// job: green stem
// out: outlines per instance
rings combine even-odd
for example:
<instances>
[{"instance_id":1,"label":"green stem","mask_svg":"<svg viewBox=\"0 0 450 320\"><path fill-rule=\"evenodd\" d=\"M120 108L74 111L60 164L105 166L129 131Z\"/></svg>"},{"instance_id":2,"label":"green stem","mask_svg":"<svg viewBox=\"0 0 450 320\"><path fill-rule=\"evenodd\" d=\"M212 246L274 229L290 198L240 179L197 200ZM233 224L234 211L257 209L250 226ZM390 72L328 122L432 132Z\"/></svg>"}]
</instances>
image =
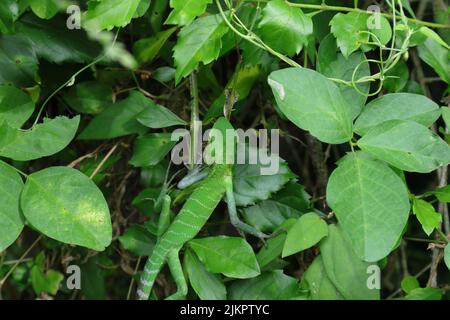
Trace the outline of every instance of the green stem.
<instances>
[{"instance_id":1,"label":"green stem","mask_svg":"<svg viewBox=\"0 0 450 320\"><path fill-rule=\"evenodd\" d=\"M191 171L194 167L196 162L197 156L197 144L199 132L198 131L198 124L200 120L199 117L199 104L198 87L197 76L195 71L190 74L191 98L192 96L191 112L190 131L191 137L190 156L189 167Z\"/></svg>"},{"instance_id":2,"label":"green stem","mask_svg":"<svg viewBox=\"0 0 450 320\"><path fill-rule=\"evenodd\" d=\"M435 229L438 234L442 239L444 241L446 242L444 243L449 243L449 240L448 240L446 235L438 228Z\"/></svg>"}]
</instances>

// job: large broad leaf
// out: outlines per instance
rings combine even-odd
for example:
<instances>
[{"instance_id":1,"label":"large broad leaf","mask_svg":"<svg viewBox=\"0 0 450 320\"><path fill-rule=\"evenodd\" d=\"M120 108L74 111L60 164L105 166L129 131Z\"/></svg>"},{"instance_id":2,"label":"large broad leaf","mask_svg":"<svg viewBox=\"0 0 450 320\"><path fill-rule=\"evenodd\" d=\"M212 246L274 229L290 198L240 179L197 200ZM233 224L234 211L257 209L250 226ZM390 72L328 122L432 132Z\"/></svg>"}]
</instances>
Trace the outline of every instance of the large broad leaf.
<instances>
[{"instance_id":1,"label":"large broad leaf","mask_svg":"<svg viewBox=\"0 0 450 320\"><path fill-rule=\"evenodd\" d=\"M156 104L149 100L148 107L142 112L138 115L137 120L145 126L153 129L164 128L172 126L181 125L186 125L186 122L180 118L170 110L160 105Z\"/></svg>"},{"instance_id":2,"label":"large broad leaf","mask_svg":"<svg viewBox=\"0 0 450 320\"><path fill-rule=\"evenodd\" d=\"M189 245L194 251L205 266L208 271L214 273L221 273L229 277L242 279L255 277L260 274L260 269L253 251L250 245L242 238L236 237L218 236L216 237L209 237L196 239L189 241Z\"/></svg>"},{"instance_id":3,"label":"large broad leaf","mask_svg":"<svg viewBox=\"0 0 450 320\"><path fill-rule=\"evenodd\" d=\"M130 162L133 166L142 167L149 166L158 164L172 149L178 141L171 141L171 133L151 133L138 138L135 143L133 156Z\"/></svg>"},{"instance_id":4,"label":"large broad leaf","mask_svg":"<svg viewBox=\"0 0 450 320\"><path fill-rule=\"evenodd\" d=\"M23 131L18 129L12 128L6 123L0 124L0 156L20 161L25 161L32 160L52 155L64 149L74 138L78 128L80 117L78 116L71 119L61 116L53 119L44 118L43 123L35 125L31 130Z\"/></svg>"},{"instance_id":5,"label":"large broad leaf","mask_svg":"<svg viewBox=\"0 0 450 320\"><path fill-rule=\"evenodd\" d=\"M21 232L23 228L24 223L19 210L19 200L21 192L22 192L23 184L22 180L18 173L4 162L0 161L0 191L2 195L2 200L0 203L0 252L1 252L15 241Z\"/></svg>"},{"instance_id":6,"label":"large broad leaf","mask_svg":"<svg viewBox=\"0 0 450 320\"><path fill-rule=\"evenodd\" d=\"M268 155L268 159L270 159L270 163L278 163L279 166L277 172L273 174L262 174L262 168L267 168L267 166L262 164L260 160L257 160L255 164L250 164L248 160L246 164L236 164L234 167L234 176L233 183L235 199L238 206L247 206L255 203L256 201L268 199L271 194L279 190L290 180L295 177L284 160L275 155ZM255 150L250 147L249 150Z\"/></svg>"},{"instance_id":7,"label":"large broad leaf","mask_svg":"<svg viewBox=\"0 0 450 320\"><path fill-rule=\"evenodd\" d=\"M176 69L176 83L189 74L198 66L200 62L207 64L218 58L222 44L221 37L229 30L220 15L211 15L196 19L195 21L181 30L177 43L174 48L174 57Z\"/></svg>"},{"instance_id":8,"label":"large broad leaf","mask_svg":"<svg viewBox=\"0 0 450 320\"><path fill-rule=\"evenodd\" d=\"M0 122L6 122L10 126L14 128L20 128L29 118L32 114L35 107L31 97L15 87L2 85L0 87Z\"/></svg>"},{"instance_id":9,"label":"large broad leaf","mask_svg":"<svg viewBox=\"0 0 450 320\"><path fill-rule=\"evenodd\" d=\"M336 38L338 46L341 50L344 56L347 58L363 44L369 40L369 33L363 31L367 31L367 20L368 16L366 13L356 12L350 12L348 13L339 13L334 16L330 23L331 27L331 31Z\"/></svg>"},{"instance_id":10,"label":"large broad leaf","mask_svg":"<svg viewBox=\"0 0 450 320\"><path fill-rule=\"evenodd\" d=\"M435 39L429 38L422 44L418 46L419 54L420 58L433 68L442 80L444 80L448 84L450 84L450 57L448 53L449 51L438 43Z\"/></svg>"},{"instance_id":11,"label":"large broad leaf","mask_svg":"<svg viewBox=\"0 0 450 320\"><path fill-rule=\"evenodd\" d=\"M308 36L312 35L313 30L313 26L311 18L303 13L301 9L290 6L283 0L273 0L266 5L262 12L262 19L259 24L259 29L263 41L273 49L277 51L291 56L299 53L303 47L308 44Z\"/></svg>"},{"instance_id":12,"label":"large broad leaf","mask_svg":"<svg viewBox=\"0 0 450 320\"><path fill-rule=\"evenodd\" d=\"M350 140L352 136L352 117L350 108L342 95L340 90L333 82L317 72L309 69L299 68L287 68L270 73L268 80L270 86L271 86L278 105L286 117L296 125L302 129L310 131L311 134L323 142L336 144L345 142Z\"/></svg>"},{"instance_id":13,"label":"large broad leaf","mask_svg":"<svg viewBox=\"0 0 450 320\"><path fill-rule=\"evenodd\" d=\"M124 248L125 249L139 256L150 256L153 250L154 246L156 242L156 237L149 232L145 226L141 225L133 225L127 229L125 233L121 236L118 239Z\"/></svg>"},{"instance_id":14,"label":"large broad leaf","mask_svg":"<svg viewBox=\"0 0 450 320\"><path fill-rule=\"evenodd\" d=\"M165 22L165 24L170 24L185 25L189 24L193 21L195 17L199 16L204 13L208 4L212 3L212 0L170 0L170 7L174 9L172 11Z\"/></svg>"},{"instance_id":15,"label":"large broad leaf","mask_svg":"<svg viewBox=\"0 0 450 320\"><path fill-rule=\"evenodd\" d=\"M14 29L14 23L18 17L19 15L19 7L16 2L16 0L4 0L0 2L0 33L11 33Z\"/></svg>"},{"instance_id":16,"label":"large broad leaf","mask_svg":"<svg viewBox=\"0 0 450 320\"><path fill-rule=\"evenodd\" d=\"M49 21L42 20L37 18L32 14L28 14L21 18L19 23L15 24L18 31L26 36L32 43L38 57L42 57L51 62L57 63L72 62L85 63L90 62L96 58L101 52L101 46L97 43L89 40L85 33L80 30L69 30L64 27L66 23L65 18L59 16Z\"/></svg>"},{"instance_id":17,"label":"large broad leaf","mask_svg":"<svg viewBox=\"0 0 450 320\"><path fill-rule=\"evenodd\" d=\"M422 226L425 233L429 236L434 230L434 229L439 227L442 221L442 215L435 211L434 207L428 202L421 199L414 198L413 205L413 212L416 216Z\"/></svg>"},{"instance_id":18,"label":"large broad leaf","mask_svg":"<svg viewBox=\"0 0 450 320\"><path fill-rule=\"evenodd\" d=\"M28 0L28 2L34 14L36 14L39 18L44 19L49 19L53 17L60 10L62 6L62 2L59 0Z\"/></svg>"},{"instance_id":19,"label":"large broad leaf","mask_svg":"<svg viewBox=\"0 0 450 320\"><path fill-rule=\"evenodd\" d=\"M395 246L407 222L410 207L408 194L405 184L397 174L385 164L376 160L372 160L362 153L348 155L340 161L338 168L331 174L327 188L327 201L330 207L334 210L342 228L350 239L354 250L361 259L372 262L377 261L388 255Z\"/></svg>"},{"instance_id":20,"label":"large broad leaf","mask_svg":"<svg viewBox=\"0 0 450 320\"><path fill-rule=\"evenodd\" d=\"M392 120L383 123L369 130L358 142L358 146L363 150L382 160L383 160L396 167L405 171L427 173L450 163L450 147L441 138L424 126L416 122L405 120Z\"/></svg>"},{"instance_id":21,"label":"large broad leaf","mask_svg":"<svg viewBox=\"0 0 450 320\"><path fill-rule=\"evenodd\" d=\"M29 175L24 187L21 197L21 206L24 216L33 227L49 237L65 243L83 246L94 250L101 251L110 244L112 237L112 229L110 215L107 203L98 187L86 176L74 169L66 167L51 167Z\"/></svg>"},{"instance_id":22,"label":"large broad leaf","mask_svg":"<svg viewBox=\"0 0 450 320\"><path fill-rule=\"evenodd\" d=\"M302 279L302 287L305 286L309 289L310 298L313 300L342 300L344 299L337 289L328 277L325 270L322 257L319 255L308 268L305 272Z\"/></svg>"},{"instance_id":23,"label":"large broad leaf","mask_svg":"<svg viewBox=\"0 0 450 320\"><path fill-rule=\"evenodd\" d=\"M316 213L307 213L300 217L294 225L290 229L287 235L286 241L283 248L282 257L285 257L291 255L309 248L313 246L319 242L322 238L328 235L328 228L326 222L319 217Z\"/></svg>"},{"instance_id":24,"label":"large broad leaf","mask_svg":"<svg viewBox=\"0 0 450 320\"><path fill-rule=\"evenodd\" d=\"M411 120L428 127L432 125L439 117L441 113L437 104L425 96L416 94L406 93L397 93L384 95L372 101L366 105L361 114L355 122L354 131L359 134L362 135L366 134L371 128L389 120Z\"/></svg>"},{"instance_id":25,"label":"large broad leaf","mask_svg":"<svg viewBox=\"0 0 450 320\"><path fill-rule=\"evenodd\" d=\"M112 104L112 98L113 92L111 87L103 83L96 81L85 81L87 82L82 82L72 87L63 97L64 101L73 109L81 113L93 114L97 114L99 113Z\"/></svg>"},{"instance_id":26,"label":"large broad leaf","mask_svg":"<svg viewBox=\"0 0 450 320\"><path fill-rule=\"evenodd\" d=\"M140 0L104 0L100 1L89 1L88 8L83 20L85 28L95 30L104 30L102 29L110 30L115 27L123 27L130 23L139 5Z\"/></svg>"},{"instance_id":27,"label":"large broad leaf","mask_svg":"<svg viewBox=\"0 0 450 320\"><path fill-rule=\"evenodd\" d=\"M0 35L0 84L12 84L17 87L28 86L34 86L38 68L38 61L36 55L35 50L30 41L22 36L12 35Z\"/></svg>"},{"instance_id":28,"label":"large broad leaf","mask_svg":"<svg viewBox=\"0 0 450 320\"><path fill-rule=\"evenodd\" d=\"M345 299L354 300L374 300L379 299L380 293L378 289L370 289L368 285L370 273L369 272L371 264L362 261L356 256L348 239L341 229L334 225L329 225L329 236L322 241L320 246L322 258L327 276Z\"/></svg>"},{"instance_id":29,"label":"large broad leaf","mask_svg":"<svg viewBox=\"0 0 450 320\"><path fill-rule=\"evenodd\" d=\"M370 75L370 66L363 52L355 52L347 59L340 53L337 52L336 39L330 34L322 40L319 49L317 59L317 71L330 78L346 80L351 82ZM353 87L342 84L338 84L342 94L351 110L352 120L359 114L367 99L370 88L370 83L356 85L358 90Z\"/></svg>"},{"instance_id":30,"label":"large broad leaf","mask_svg":"<svg viewBox=\"0 0 450 320\"><path fill-rule=\"evenodd\" d=\"M129 96L129 97L108 107L101 113L94 118L79 136L79 139L91 140L96 139L108 139L138 133L143 134L147 129L137 121L137 116L146 109L153 105L153 102L138 91L132 91Z\"/></svg>"},{"instance_id":31,"label":"large broad leaf","mask_svg":"<svg viewBox=\"0 0 450 320\"><path fill-rule=\"evenodd\" d=\"M169 38L177 28L173 26L172 28L162 31L153 36L148 38L144 38L137 41L133 44L133 53L135 54L137 61L141 63L146 62L151 62L158 54L163 46Z\"/></svg>"},{"instance_id":32,"label":"large broad leaf","mask_svg":"<svg viewBox=\"0 0 450 320\"><path fill-rule=\"evenodd\" d=\"M213 274L207 271L204 266L192 250L187 250L184 261L185 267L189 280L189 282L201 300L226 300L226 296L227 294L225 286L222 281L221 276L216 274Z\"/></svg>"},{"instance_id":33,"label":"large broad leaf","mask_svg":"<svg viewBox=\"0 0 450 320\"><path fill-rule=\"evenodd\" d=\"M234 281L228 289L229 293L229 300L276 300L299 299L306 298L301 296L301 293L296 279L292 277L285 275L282 270L275 270L266 272L255 278L246 280Z\"/></svg>"}]
</instances>

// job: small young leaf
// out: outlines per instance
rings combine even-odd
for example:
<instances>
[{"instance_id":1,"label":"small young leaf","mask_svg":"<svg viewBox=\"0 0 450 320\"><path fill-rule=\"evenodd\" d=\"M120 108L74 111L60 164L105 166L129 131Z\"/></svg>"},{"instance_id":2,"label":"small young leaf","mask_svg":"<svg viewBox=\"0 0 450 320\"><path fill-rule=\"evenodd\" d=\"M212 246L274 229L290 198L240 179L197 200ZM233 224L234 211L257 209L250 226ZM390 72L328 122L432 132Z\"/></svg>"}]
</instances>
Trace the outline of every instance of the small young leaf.
<instances>
[{"instance_id":1,"label":"small young leaf","mask_svg":"<svg viewBox=\"0 0 450 320\"><path fill-rule=\"evenodd\" d=\"M441 202L445 203L449 203L450 201L450 185L446 185L448 186L443 187L431 192L432 194L436 196L437 199Z\"/></svg>"},{"instance_id":2,"label":"small young leaf","mask_svg":"<svg viewBox=\"0 0 450 320\"><path fill-rule=\"evenodd\" d=\"M343 54L347 58L364 43L368 42L369 38L369 33L367 33L367 20L368 16L366 13L356 12L351 12L347 13L339 13L334 16L330 23L331 31L337 40L337 43Z\"/></svg>"},{"instance_id":3,"label":"small young leaf","mask_svg":"<svg viewBox=\"0 0 450 320\"><path fill-rule=\"evenodd\" d=\"M328 228L326 222L321 219L316 213L307 213L300 217L297 221L292 227L289 231L287 235L286 241L283 248L282 257L285 257L291 255L309 248L316 244L324 237L328 236Z\"/></svg>"},{"instance_id":4,"label":"small young leaf","mask_svg":"<svg viewBox=\"0 0 450 320\"><path fill-rule=\"evenodd\" d=\"M421 224L423 229L428 236L433 232L435 228L439 227L440 223L442 222L442 218L441 214L437 213L434 208L431 204L423 200L415 198L413 201L413 212Z\"/></svg>"},{"instance_id":5,"label":"small young leaf","mask_svg":"<svg viewBox=\"0 0 450 320\"><path fill-rule=\"evenodd\" d=\"M216 274L213 274L207 271L204 266L192 250L187 250L185 256L185 261L186 271L191 285L201 300L226 300L226 296L227 294L225 286L222 281L221 276Z\"/></svg>"},{"instance_id":6,"label":"small young leaf","mask_svg":"<svg viewBox=\"0 0 450 320\"><path fill-rule=\"evenodd\" d=\"M94 250L101 251L110 244L112 237L112 229L110 215L107 203L98 187L86 176L74 169L66 167L51 167L29 175L21 195L21 208L25 217L32 226L47 236L61 242L83 246Z\"/></svg>"},{"instance_id":7,"label":"small young leaf","mask_svg":"<svg viewBox=\"0 0 450 320\"><path fill-rule=\"evenodd\" d=\"M189 245L197 255L200 260L205 266L208 271L214 273L221 273L229 277L243 279L255 277L260 274L260 269L253 251L251 247L243 238L222 236L215 237L209 237L196 239L189 241Z\"/></svg>"},{"instance_id":8,"label":"small young leaf","mask_svg":"<svg viewBox=\"0 0 450 320\"><path fill-rule=\"evenodd\" d=\"M44 261L45 257L43 252L40 252L35 259L35 263L31 270L31 274L30 277L32 286L34 291L38 295L44 292L54 295L56 294L62 281L64 277L61 273L54 270L47 270L45 273L44 266Z\"/></svg>"},{"instance_id":9,"label":"small young leaf","mask_svg":"<svg viewBox=\"0 0 450 320\"><path fill-rule=\"evenodd\" d=\"M420 287L420 285L418 281L415 277L411 276L406 276L401 282L401 287L404 292L408 294L409 293L413 290Z\"/></svg>"}]
</instances>

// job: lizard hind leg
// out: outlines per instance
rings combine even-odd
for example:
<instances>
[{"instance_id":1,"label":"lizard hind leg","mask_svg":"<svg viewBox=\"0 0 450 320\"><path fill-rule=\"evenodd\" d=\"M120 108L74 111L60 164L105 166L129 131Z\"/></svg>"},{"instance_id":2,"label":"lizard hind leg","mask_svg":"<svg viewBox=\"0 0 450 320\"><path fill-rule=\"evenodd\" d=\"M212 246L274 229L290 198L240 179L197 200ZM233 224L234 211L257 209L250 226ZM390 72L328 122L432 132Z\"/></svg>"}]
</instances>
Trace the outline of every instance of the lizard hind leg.
<instances>
[{"instance_id":1,"label":"lizard hind leg","mask_svg":"<svg viewBox=\"0 0 450 320\"><path fill-rule=\"evenodd\" d=\"M171 273L177 286L177 291L173 294L167 297L166 300L177 300L184 299L187 294L188 290L187 283L184 275L179 256L179 249L174 249L169 253L167 261Z\"/></svg>"}]
</instances>

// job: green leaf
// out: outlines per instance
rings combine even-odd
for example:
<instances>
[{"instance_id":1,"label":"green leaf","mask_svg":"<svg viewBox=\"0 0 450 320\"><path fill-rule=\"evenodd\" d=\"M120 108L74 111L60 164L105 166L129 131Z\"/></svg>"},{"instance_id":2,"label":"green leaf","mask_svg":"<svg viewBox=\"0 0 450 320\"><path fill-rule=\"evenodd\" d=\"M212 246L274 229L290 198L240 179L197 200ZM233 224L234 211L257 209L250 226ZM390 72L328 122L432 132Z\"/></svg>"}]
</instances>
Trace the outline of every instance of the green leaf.
<instances>
[{"instance_id":1,"label":"green leaf","mask_svg":"<svg viewBox=\"0 0 450 320\"><path fill-rule=\"evenodd\" d=\"M110 139L137 133L141 134L147 131L145 127L137 121L137 116L142 112L154 104L151 100L147 98L141 93L133 90L127 98L111 105L93 119L91 121L78 138L86 140L93 140Z\"/></svg>"},{"instance_id":2,"label":"green leaf","mask_svg":"<svg viewBox=\"0 0 450 320\"><path fill-rule=\"evenodd\" d=\"M399 92L403 90L407 84L409 79L409 70L407 65L404 61L400 60L392 69L388 70L385 74L386 80L383 82L383 86L388 92L395 93Z\"/></svg>"},{"instance_id":3,"label":"green leaf","mask_svg":"<svg viewBox=\"0 0 450 320\"><path fill-rule=\"evenodd\" d=\"M13 32L14 28L14 23L18 17L19 15L19 7L15 0L4 0L0 2L0 33L9 33Z\"/></svg>"},{"instance_id":4,"label":"green leaf","mask_svg":"<svg viewBox=\"0 0 450 320\"><path fill-rule=\"evenodd\" d=\"M349 240L342 230L338 227L334 225L329 225L329 235L321 243L320 249L326 273L329 278L345 299L352 300L379 300L380 291L376 289L370 289L368 285L369 275L368 271L371 264L361 261L356 255L353 250Z\"/></svg>"},{"instance_id":5,"label":"green leaf","mask_svg":"<svg viewBox=\"0 0 450 320\"><path fill-rule=\"evenodd\" d=\"M91 41L83 31L79 30L69 30L64 27L66 23L66 17L62 16L56 17L49 21L39 19L31 14L25 14L16 25L17 31L26 36L32 43L37 56L45 59L51 62L59 64L66 62L88 63L95 59L101 52L101 47L98 43Z\"/></svg>"},{"instance_id":6,"label":"green leaf","mask_svg":"<svg viewBox=\"0 0 450 320\"><path fill-rule=\"evenodd\" d=\"M390 24L388 19L384 16L376 14L377 15L372 15L375 17L380 19L380 28L374 28L369 31L375 35L370 36L372 37L372 41L378 43L378 41L383 45L385 45L391 40L393 32L392 33L392 28Z\"/></svg>"},{"instance_id":7,"label":"green leaf","mask_svg":"<svg viewBox=\"0 0 450 320\"><path fill-rule=\"evenodd\" d=\"M157 56L163 46L169 38L177 28L173 26L172 28L162 31L151 37L147 38L140 39L133 44L133 52L136 58L139 63L150 62Z\"/></svg>"},{"instance_id":8,"label":"green leaf","mask_svg":"<svg viewBox=\"0 0 450 320\"><path fill-rule=\"evenodd\" d=\"M32 160L52 155L64 149L73 139L77 131L80 119L80 115L71 119L62 116L52 119L44 118L43 123L35 125L32 129L25 131L12 128L6 123L0 124L0 156L6 157L18 161L25 161Z\"/></svg>"},{"instance_id":9,"label":"green leaf","mask_svg":"<svg viewBox=\"0 0 450 320\"><path fill-rule=\"evenodd\" d=\"M327 188L327 202L336 214L342 229L350 239L352 246L356 253L361 259L371 262L377 261L387 256L396 245L407 222L410 208L408 193L406 186L399 176L385 164L376 160L372 160L362 153L348 154L340 163L330 176Z\"/></svg>"},{"instance_id":10,"label":"green leaf","mask_svg":"<svg viewBox=\"0 0 450 320\"><path fill-rule=\"evenodd\" d=\"M228 289L229 293L229 300L285 300L289 299L302 298L297 281L295 278L285 275L282 270L275 270L266 272L255 278L246 280L234 281Z\"/></svg>"},{"instance_id":11,"label":"green leaf","mask_svg":"<svg viewBox=\"0 0 450 320\"><path fill-rule=\"evenodd\" d=\"M416 122L405 120L391 120L374 127L365 134L358 142L358 146L363 150L371 154L378 159L383 160L396 167L405 171L426 173L434 170L441 166L444 166L450 163L450 147L441 138L424 126Z\"/></svg>"},{"instance_id":12,"label":"green leaf","mask_svg":"<svg viewBox=\"0 0 450 320\"><path fill-rule=\"evenodd\" d=\"M300 252L313 246L319 242L322 238L328 236L328 228L326 222L321 219L316 213L307 213L300 217L297 221L292 227L289 231L287 235L286 241L283 248L282 257L284 257Z\"/></svg>"},{"instance_id":13,"label":"green leaf","mask_svg":"<svg viewBox=\"0 0 450 320\"><path fill-rule=\"evenodd\" d=\"M152 252L156 242L155 238L144 226L140 225L133 225L127 229L123 235L118 238L124 249L133 253L138 256L150 256Z\"/></svg>"},{"instance_id":14,"label":"green leaf","mask_svg":"<svg viewBox=\"0 0 450 320\"><path fill-rule=\"evenodd\" d=\"M221 37L229 30L220 15L211 15L196 19L193 23L181 29L178 40L174 48L174 52L173 56L175 61L176 71L175 79L177 84L181 81L180 80L190 74L193 70L197 68L200 62L207 64L217 59L219 55L222 44Z\"/></svg>"},{"instance_id":15,"label":"green leaf","mask_svg":"<svg viewBox=\"0 0 450 320\"><path fill-rule=\"evenodd\" d=\"M442 117L448 129L449 127L450 129L450 108L448 107L443 107L441 108L442 112Z\"/></svg>"},{"instance_id":16,"label":"green leaf","mask_svg":"<svg viewBox=\"0 0 450 320\"><path fill-rule=\"evenodd\" d=\"M449 203L450 201L450 185L446 185L448 186L443 187L431 192L433 194L434 194L439 201L445 203Z\"/></svg>"},{"instance_id":17,"label":"green leaf","mask_svg":"<svg viewBox=\"0 0 450 320\"><path fill-rule=\"evenodd\" d=\"M308 36L312 35L313 31L313 26L311 18L303 13L301 9L290 6L283 0L271 0L265 7L262 12L262 18L258 26L263 41L271 48L281 53L291 56L299 53L308 42Z\"/></svg>"},{"instance_id":18,"label":"green leaf","mask_svg":"<svg viewBox=\"0 0 450 320\"><path fill-rule=\"evenodd\" d=\"M316 257L312 263L305 272L302 279L302 286L305 285L308 287L311 299L314 300L342 300L344 299L337 289L333 284L326 274L324 265L322 257L320 255Z\"/></svg>"},{"instance_id":19,"label":"green leaf","mask_svg":"<svg viewBox=\"0 0 450 320\"><path fill-rule=\"evenodd\" d=\"M112 104L112 98L113 92L111 87L100 82L94 81L85 81L87 82L82 82L72 87L63 97L64 101L73 109L81 113L92 114L98 114L104 110L108 106Z\"/></svg>"},{"instance_id":20,"label":"green leaf","mask_svg":"<svg viewBox=\"0 0 450 320\"><path fill-rule=\"evenodd\" d=\"M410 293L413 290L420 287L420 285L418 281L415 277L411 276L407 276L403 278L401 282L401 286L402 290L406 293Z\"/></svg>"},{"instance_id":21,"label":"green leaf","mask_svg":"<svg viewBox=\"0 0 450 320\"><path fill-rule=\"evenodd\" d=\"M138 114L137 120L143 125L149 128L155 129L168 127L180 125L186 125L186 122L168 109L160 105L156 104L149 100L150 102L145 110Z\"/></svg>"},{"instance_id":22,"label":"green leaf","mask_svg":"<svg viewBox=\"0 0 450 320\"><path fill-rule=\"evenodd\" d=\"M98 187L86 176L74 169L67 167L50 167L29 175L25 184L21 197L21 207L24 215L32 226L47 236L61 242L83 246L94 250L101 251L110 244L112 237L112 229L110 215L107 203Z\"/></svg>"},{"instance_id":23,"label":"green leaf","mask_svg":"<svg viewBox=\"0 0 450 320\"><path fill-rule=\"evenodd\" d=\"M151 133L140 137L135 141L133 157L131 159L129 163L137 167L141 167L155 165L159 163L172 149L176 145L177 141L171 141L171 133Z\"/></svg>"},{"instance_id":24,"label":"green leaf","mask_svg":"<svg viewBox=\"0 0 450 320\"><path fill-rule=\"evenodd\" d=\"M57 13L61 8L61 1L55 0L27 0L34 14L36 14L39 18L44 19L49 19L56 15Z\"/></svg>"},{"instance_id":25,"label":"green leaf","mask_svg":"<svg viewBox=\"0 0 450 320\"><path fill-rule=\"evenodd\" d=\"M434 208L431 204L425 201L420 199L414 198L413 203L413 212L421 224L424 231L428 236L433 232L435 228L439 227L442 221L442 217L441 214L437 213Z\"/></svg>"},{"instance_id":26,"label":"green leaf","mask_svg":"<svg viewBox=\"0 0 450 320\"><path fill-rule=\"evenodd\" d=\"M238 206L246 206L251 205L260 200L267 200L271 194L279 190L290 180L295 177L284 160L275 155L267 155L271 163L279 163L278 171L274 174L262 174L262 168L268 168L260 161L256 161L256 164L250 164L248 160L246 164L236 164L234 167L234 175L233 184L235 200Z\"/></svg>"},{"instance_id":27,"label":"green leaf","mask_svg":"<svg viewBox=\"0 0 450 320\"><path fill-rule=\"evenodd\" d=\"M448 244L445 246L444 253L444 261L448 269L450 270L450 244Z\"/></svg>"},{"instance_id":28,"label":"green leaf","mask_svg":"<svg viewBox=\"0 0 450 320\"><path fill-rule=\"evenodd\" d=\"M80 266L81 280L81 291L85 298L89 300L101 300L105 299L106 294L105 285L105 271L98 266L102 262L97 255L93 257L91 258L86 263Z\"/></svg>"},{"instance_id":29,"label":"green leaf","mask_svg":"<svg viewBox=\"0 0 450 320\"><path fill-rule=\"evenodd\" d=\"M418 289L414 289L409 293L405 296L405 300L442 300L442 290L438 288L416 288Z\"/></svg>"},{"instance_id":30,"label":"green leaf","mask_svg":"<svg viewBox=\"0 0 450 320\"><path fill-rule=\"evenodd\" d=\"M411 120L423 125L429 127L438 119L441 113L437 104L425 96L416 94L404 93L396 93L384 95L372 101L366 105L361 114L355 122L354 131L359 134L362 135L366 134L370 129L380 124L390 120Z\"/></svg>"},{"instance_id":31,"label":"green leaf","mask_svg":"<svg viewBox=\"0 0 450 320\"><path fill-rule=\"evenodd\" d=\"M174 9L172 11L165 22L165 24L176 24L181 26L190 24L196 17L201 15L205 12L207 5L212 3L212 0L170 0L170 7Z\"/></svg>"},{"instance_id":32,"label":"green leaf","mask_svg":"<svg viewBox=\"0 0 450 320\"><path fill-rule=\"evenodd\" d=\"M236 237L219 236L215 237L209 237L197 239L189 241L189 245L197 255L200 260L205 266L208 271L214 273L221 273L228 277L243 279L255 277L260 274L260 269L253 251L250 245L242 238Z\"/></svg>"},{"instance_id":33,"label":"green leaf","mask_svg":"<svg viewBox=\"0 0 450 320\"><path fill-rule=\"evenodd\" d=\"M369 38L369 33L363 31L367 31L367 20L368 16L366 13L356 12L350 12L345 14L341 13L336 14L332 19L330 23L331 31L336 38L338 46L341 50L346 59L364 43L368 42Z\"/></svg>"},{"instance_id":34,"label":"green leaf","mask_svg":"<svg viewBox=\"0 0 450 320\"><path fill-rule=\"evenodd\" d=\"M85 15L82 19L85 28L93 30L104 30L102 29L110 30L115 27L124 27L130 23L139 5L140 0L109 0L95 1L90 0L88 4L88 9Z\"/></svg>"},{"instance_id":35,"label":"green leaf","mask_svg":"<svg viewBox=\"0 0 450 320\"><path fill-rule=\"evenodd\" d=\"M185 268L191 285L201 300L226 300L226 296L227 294L225 286L222 281L220 275L209 273L192 250L187 250L185 256Z\"/></svg>"},{"instance_id":36,"label":"green leaf","mask_svg":"<svg viewBox=\"0 0 450 320\"><path fill-rule=\"evenodd\" d=\"M0 87L0 122L6 122L10 126L14 128L19 128L29 119L32 114L34 110L35 106L30 96L26 94L22 91L14 87L2 85Z\"/></svg>"},{"instance_id":37,"label":"green leaf","mask_svg":"<svg viewBox=\"0 0 450 320\"><path fill-rule=\"evenodd\" d=\"M418 46L418 49L420 58L433 68L440 78L448 84L450 84L450 57L448 53L448 49L441 46L438 42L431 38L428 38L424 43Z\"/></svg>"},{"instance_id":38,"label":"green leaf","mask_svg":"<svg viewBox=\"0 0 450 320\"><path fill-rule=\"evenodd\" d=\"M304 68L285 68L271 73L268 79L268 83L272 88L276 101L285 116L296 125L302 129L310 131L311 134L323 142L335 144L342 143L350 140L352 136L352 118L350 108L339 89L333 82L317 72Z\"/></svg>"},{"instance_id":39,"label":"green leaf","mask_svg":"<svg viewBox=\"0 0 450 320\"><path fill-rule=\"evenodd\" d=\"M35 50L30 41L22 36L11 35L0 35L0 84L12 84L18 87L33 86L37 83L35 81L38 69L38 61L36 55Z\"/></svg>"},{"instance_id":40,"label":"green leaf","mask_svg":"<svg viewBox=\"0 0 450 320\"><path fill-rule=\"evenodd\" d=\"M0 189L2 196L2 200L0 203L0 253L14 242L22 231L24 224L19 208L19 200L23 187L23 183L21 178L17 172L8 165L2 161L0 161Z\"/></svg>"},{"instance_id":41,"label":"green leaf","mask_svg":"<svg viewBox=\"0 0 450 320\"><path fill-rule=\"evenodd\" d=\"M330 78L339 79L350 81L359 79L365 77L370 76L370 68L364 53L360 52L355 52L347 59L340 53L337 52L336 39L330 34L321 41L318 53L317 60L317 71ZM342 84L337 85L351 110L352 120L360 113L362 108L366 102L370 87L369 83L357 85L358 89Z\"/></svg>"},{"instance_id":42,"label":"green leaf","mask_svg":"<svg viewBox=\"0 0 450 320\"><path fill-rule=\"evenodd\" d=\"M30 278L33 289L37 295L45 292L54 295L56 294L59 288L60 284L64 278L63 274L54 270L48 270L44 273L44 263L45 257L43 252L40 252L35 259L35 263L31 270Z\"/></svg>"}]
</instances>

